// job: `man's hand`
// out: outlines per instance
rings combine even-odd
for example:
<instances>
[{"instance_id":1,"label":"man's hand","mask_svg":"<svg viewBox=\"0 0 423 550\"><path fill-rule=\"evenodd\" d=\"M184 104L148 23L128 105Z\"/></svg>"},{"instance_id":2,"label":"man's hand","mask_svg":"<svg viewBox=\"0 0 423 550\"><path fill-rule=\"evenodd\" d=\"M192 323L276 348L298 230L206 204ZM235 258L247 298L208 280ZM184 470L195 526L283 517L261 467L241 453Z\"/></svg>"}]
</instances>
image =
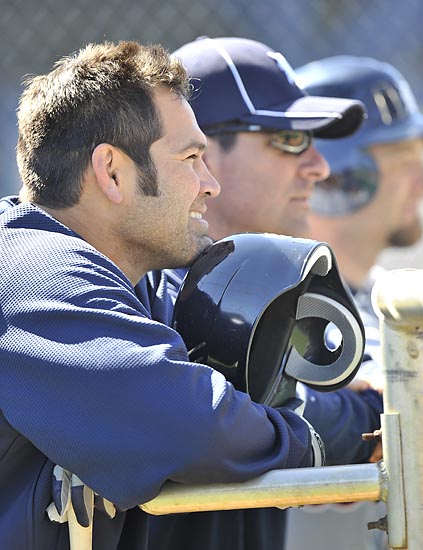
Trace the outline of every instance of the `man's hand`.
<instances>
[{"instance_id":1,"label":"man's hand","mask_svg":"<svg viewBox=\"0 0 423 550\"><path fill-rule=\"evenodd\" d=\"M383 393L385 382L385 376L379 363L371 358L364 360L352 382L346 387L358 392L370 389Z\"/></svg>"},{"instance_id":2,"label":"man's hand","mask_svg":"<svg viewBox=\"0 0 423 550\"><path fill-rule=\"evenodd\" d=\"M366 441L370 441L376 439L376 444L373 450L373 452L369 459L369 463L376 463L383 459L382 436L382 430L380 429L375 431L372 433L366 433L362 434L362 439Z\"/></svg>"},{"instance_id":3,"label":"man's hand","mask_svg":"<svg viewBox=\"0 0 423 550\"><path fill-rule=\"evenodd\" d=\"M383 455L382 444L381 442L377 442L372 454L369 460L370 463L376 463L383 459Z\"/></svg>"},{"instance_id":4,"label":"man's hand","mask_svg":"<svg viewBox=\"0 0 423 550\"><path fill-rule=\"evenodd\" d=\"M384 382L381 377L374 377L370 378L364 377L355 377L346 387L356 392L360 392L371 389L377 391L381 394L383 393Z\"/></svg>"}]
</instances>

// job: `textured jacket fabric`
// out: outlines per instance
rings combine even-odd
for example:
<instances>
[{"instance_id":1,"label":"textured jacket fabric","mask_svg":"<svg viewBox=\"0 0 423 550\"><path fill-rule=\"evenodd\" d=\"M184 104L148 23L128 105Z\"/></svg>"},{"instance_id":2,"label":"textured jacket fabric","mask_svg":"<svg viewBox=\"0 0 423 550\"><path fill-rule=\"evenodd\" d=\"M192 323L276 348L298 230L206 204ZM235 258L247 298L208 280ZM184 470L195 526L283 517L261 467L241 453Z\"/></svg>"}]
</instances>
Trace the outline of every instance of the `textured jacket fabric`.
<instances>
[{"instance_id":1,"label":"textured jacket fabric","mask_svg":"<svg viewBox=\"0 0 423 550\"><path fill-rule=\"evenodd\" d=\"M309 429L301 418L287 408L273 409L253 403L246 394L237 391L218 373L207 366L190 363L181 337L165 324L169 315L166 286L161 273L149 274L135 290L119 268L76 234L33 204L7 207L0 217L0 357L1 373L0 396L0 547L10 550L63 550L69 547L67 526L49 522L45 509L51 500L51 477L54 464L58 464L78 475L88 486L124 510L111 520L96 512L94 519L94 550L143 550L148 532L148 516L135 506L154 497L167 479L182 483L234 482L243 481L271 469L310 466L311 457Z\"/></svg>"}]
</instances>

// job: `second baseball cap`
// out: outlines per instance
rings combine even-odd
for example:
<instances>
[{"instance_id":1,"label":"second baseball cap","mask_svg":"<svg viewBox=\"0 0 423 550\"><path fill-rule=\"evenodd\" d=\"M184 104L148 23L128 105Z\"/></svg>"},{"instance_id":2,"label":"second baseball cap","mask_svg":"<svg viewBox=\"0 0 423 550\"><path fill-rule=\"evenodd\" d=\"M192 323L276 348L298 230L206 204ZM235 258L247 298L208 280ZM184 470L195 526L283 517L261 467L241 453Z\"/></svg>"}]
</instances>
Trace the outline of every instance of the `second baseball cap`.
<instances>
[{"instance_id":1,"label":"second baseball cap","mask_svg":"<svg viewBox=\"0 0 423 550\"><path fill-rule=\"evenodd\" d=\"M328 97L310 96L297 85L295 72L282 54L273 50L264 44L250 39L232 37L214 38L203 37L186 44L173 53L185 66L190 76L194 91L190 102L200 126L207 134L207 128L228 122L239 122L274 129L290 129L302 131L312 131L317 138L336 138L350 135L358 129L365 115L364 105L358 100Z\"/></svg>"}]
</instances>

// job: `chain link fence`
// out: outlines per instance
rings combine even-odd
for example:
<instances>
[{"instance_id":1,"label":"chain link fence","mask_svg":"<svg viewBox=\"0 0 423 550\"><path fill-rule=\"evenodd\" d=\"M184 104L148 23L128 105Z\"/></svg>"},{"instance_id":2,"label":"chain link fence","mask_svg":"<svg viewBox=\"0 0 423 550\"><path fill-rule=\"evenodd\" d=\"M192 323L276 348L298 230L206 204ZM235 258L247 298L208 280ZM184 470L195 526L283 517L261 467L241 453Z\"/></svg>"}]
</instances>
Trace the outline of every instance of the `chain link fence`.
<instances>
[{"instance_id":1,"label":"chain link fence","mask_svg":"<svg viewBox=\"0 0 423 550\"><path fill-rule=\"evenodd\" d=\"M198 36L241 36L261 41L284 54L294 67L321 57L340 54L349 54L370 56L393 63L410 82L417 96L419 103L423 106L423 0L372 0L204 0L200 3L187 0L0 0L0 160L3 176L0 182L0 195L16 192L19 187L19 180L15 162L16 125L15 116L23 75L47 72L56 60L90 42L104 41L137 40L143 43L161 43L171 51Z\"/></svg>"}]
</instances>

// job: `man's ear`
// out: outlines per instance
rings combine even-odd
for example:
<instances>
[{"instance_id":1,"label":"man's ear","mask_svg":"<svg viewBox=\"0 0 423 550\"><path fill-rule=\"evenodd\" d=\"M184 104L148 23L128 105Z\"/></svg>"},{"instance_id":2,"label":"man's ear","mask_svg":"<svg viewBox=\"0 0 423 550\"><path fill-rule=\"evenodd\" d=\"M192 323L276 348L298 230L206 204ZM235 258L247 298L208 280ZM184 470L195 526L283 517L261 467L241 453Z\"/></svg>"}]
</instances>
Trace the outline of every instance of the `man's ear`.
<instances>
[{"instance_id":1,"label":"man's ear","mask_svg":"<svg viewBox=\"0 0 423 550\"><path fill-rule=\"evenodd\" d=\"M92 154L92 165L98 186L110 201L116 204L119 204L123 198L120 180L117 176L119 172L119 167L122 160L122 156L118 150L113 146L107 143L103 143L96 146Z\"/></svg>"}]
</instances>

